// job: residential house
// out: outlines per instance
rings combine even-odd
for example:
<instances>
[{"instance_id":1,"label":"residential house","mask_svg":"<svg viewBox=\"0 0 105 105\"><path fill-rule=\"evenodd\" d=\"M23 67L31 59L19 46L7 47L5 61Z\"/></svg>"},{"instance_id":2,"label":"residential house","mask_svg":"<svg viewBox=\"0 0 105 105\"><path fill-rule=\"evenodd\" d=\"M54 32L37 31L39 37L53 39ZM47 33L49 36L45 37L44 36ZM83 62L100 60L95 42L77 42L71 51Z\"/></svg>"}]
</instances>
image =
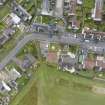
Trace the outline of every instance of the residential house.
<instances>
[{"instance_id":1,"label":"residential house","mask_svg":"<svg viewBox=\"0 0 105 105\"><path fill-rule=\"evenodd\" d=\"M20 5L15 1L13 1L12 4L12 9L13 13L17 15L22 21L27 21L31 20L32 16Z\"/></svg>"},{"instance_id":2,"label":"residential house","mask_svg":"<svg viewBox=\"0 0 105 105\"><path fill-rule=\"evenodd\" d=\"M0 93L6 93L10 91L11 91L11 89L4 81L0 81Z\"/></svg>"},{"instance_id":3,"label":"residential house","mask_svg":"<svg viewBox=\"0 0 105 105\"><path fill-rule=\"evenodd\" d=\"M72 28L70 29L78 30L80 27L80 23L77 18L76 13L76 9L78 2L77 4L77 0L65 0L64 5L65 13L67 13L68 14L67 19L68 23L68 27ZM69 26L69 24L70 24L70 25Z\"/></svg>"},{"instance_id":4,"label":"residential house","mask_svg":"<svg viewBox=\"0 0 105 105\"><path fill-rule=\"evenodd\" d=\"M103 2L105 1L101 0L95 0L95 7L92 12L92 17L94 21L102 21L102 17L103 7Z\"/></svg>"},{"instance_id":5,"label":"residential house","mask_svg":"<svg viewBox=\"0 0 105 105\"><path fill-rule=\"evenodd\" d=\"M65 71L68 71L72 73L75 72L75 68L77 61L74 56L70 56L70 54L60 54L59 57L58 61L59 69L61 69Z\"/></svg>"},{"instance_id":6,"label":"residential house","mask_svg":"<svg viewBox=\"0 0 105 105\"><path fill-rule=\"evenodd\" d=\"M17 24L19 24L21 20L20 17L19 18L16 14L12 13L11 12L10 16L12 20L13 24L19 25Z\"/></svg>"},{"instance_id":7,"label":"residential house","mask_svg":"<svg viewBox=\"0 0 105 105\"><path fill-rule=\"evenodd\" d=\"M10 70L8 70L7 67L5 71L0 71L0 80L2 80L6 82L15 81L22 76L21 75L15 68L13 68Z\"/></svg>"},{"instance_id":8,"label":"residential house","mask_svg":"<svg viewBox=\"0 0 105 105\"><path fill-rule=\"evenodd\" d=\"M30 54L26 54L24 57L24 59L22 60L19 59L14 57L13 61L23 70L27 69L34 65L35 67L37 65L37 61L35 57Z\"/></svg>"},{"instance_id":9,"label":"residential house","mask_svg":"<svg viewBox=\"0 0 105 105\"><path fill-rule=\"evenodd\" d=\"M56 0L43 0L42 7L42 9L41 14L44 15L48 15L53 16L54 11L56 4Z\"/></svg>"},{"instance_id":10,"label":"residential house","mask_svg":"<svg viewBox=\"0 0 105 105\"><path fill-rule=\"evenodd\" d=\"M51 52L49 51L47 55L46 61L49 63L53 63L57 64L58 60L57 52Z\"/></svg>"},{"instance_id":11,"label":"residential house","mask_svg":"<svg viewBox=\"0 0 105 105\"><path fill-rule=\"evenodd\" d=\"M96 67L99 67L100 72L101 70L105 70L105 58L102 56L97 56L96 61Z\"/></svg>"},{"instance_id":12,"label":"residential house","mask_svg":"<svg viewBox=\"0 0 105 105\"><path fill-rule=\"evenodd\" d=\"M105 39L105 32L102 32L88 29L84 28L82 32L82 33L84 36L84 38L89 37L87 38L92 39L95 40L93 39L97 40L101 40Z\"/></svg>"},{"instance_id":13,"label":"residential house","mask_svg":"<svg viewBox=\"0 0 105 105\"><path fill-rule=\"evenodd\" d=\"M5 29L2 35L1 37L0 35L0 45L4 45L12 36L13 34L14 36L15 30L13 29L7 28L9 29Z\"/></svg>"},{"instance_id":14,"label":"residential house","mask_svg":"<svg viewBox=\"0 0 105 105\"><path fill-rule=\"evenodd\" d=\"M92 60L88 58L87 57L84 61L83 66L83 68L91 70L93 70L96 65L96 61L94 60Z\"/></svg>"},{"instance_id":15,"label":"residential house","mask_svg":"<svg viewBox=\"0 0 105 105\"><path fill-rule=\"evenodd\" d=\"M9 75L8 80L13 81L15 81L19 78L21 78L21 74L14 68L12 68L8 73L8 77Z\"/></svg>"},{"instance_id":16,"label":"residential house","mask_svg":"<svg viewBox=\"0 0 105 105\"><path fill-rule=\"evenodd\" d=\"M30 68L33 64L36 65L36 61L35 57L30 54L26 54L23 61L22 66L24 69Z\"/></svg>"},{"instance_id":17,"label":"residential house","mask_svg":"<svg viewBox=\"0 0 105 105\"><path fill-rule=\"evenodd\" d=\"M97 55L98 56L94 59L92 59L86 58L83 63L83 68L91 70L96 69L94 70L100 71L105 70L105 58L103 56Z\"/></svg>"}]
</instances>

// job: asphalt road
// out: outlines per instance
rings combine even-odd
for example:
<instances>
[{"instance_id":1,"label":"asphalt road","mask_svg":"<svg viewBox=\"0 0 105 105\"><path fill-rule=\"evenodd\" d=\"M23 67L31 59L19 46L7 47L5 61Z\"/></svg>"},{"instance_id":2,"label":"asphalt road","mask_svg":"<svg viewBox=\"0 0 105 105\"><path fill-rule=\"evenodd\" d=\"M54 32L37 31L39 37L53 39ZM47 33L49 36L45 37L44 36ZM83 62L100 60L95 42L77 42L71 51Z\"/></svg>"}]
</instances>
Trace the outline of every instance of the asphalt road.
<instances>
[{"instance_id":1,"label":"asphalt road","mask_svg":"<svg viewBox=\"0 0 105 105\"><path fill-rule=\"evenodd\" d=\"M2 70L13 58L14 57L16 56L21 49L22 48L26 45L24 44L26 44L30 41L35 40L43 41L54 42L65 43L72 44L76 44L80 45L80 46L88 49L92 49L94 51L98 51L98 50L102 51L100 50L104 51L102 50L105 49L105 43L101 43L95 44L91 43L81 42L81 39L79 38L75 38L74 35L70 34L66 35L67 36L61 35L61 37L54 36L53 38L49 38L47 34L37 33L33 33L28 35L27 35L17 43L17 44L9 53L0 63L0 70Z\"/></svg>"}]
</instances>

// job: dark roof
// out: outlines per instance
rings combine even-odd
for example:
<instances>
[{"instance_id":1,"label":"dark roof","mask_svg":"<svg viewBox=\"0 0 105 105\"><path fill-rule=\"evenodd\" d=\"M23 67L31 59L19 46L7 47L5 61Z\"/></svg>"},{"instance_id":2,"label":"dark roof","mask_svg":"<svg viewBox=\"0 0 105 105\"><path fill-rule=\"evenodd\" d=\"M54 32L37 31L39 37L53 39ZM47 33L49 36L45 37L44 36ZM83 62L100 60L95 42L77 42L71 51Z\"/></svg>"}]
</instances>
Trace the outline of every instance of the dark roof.
<instances>
[{"instance_id":1,"label":"dark roof","mask_svg":"<svg viewBox=\"0 0 105 105\"><path fill-rule=\"evenodd\" d=\"M13 12L16 14L24 21L30 20L32 17L24 8L15 1L12 3Z\"/></svg>"},{"instance_id":2,"label":"dark roof","mask_svg":"<svg viewBox=\"0 0 105 105\"><path fill-rule=\"evenodd\" d=\"M6 43L11 37L13 34L14 36L15 30L13 29L7 28L9 29L5 29L2 35L1 37L0 35L0 45L2 45Z\"/></svg>"},{"instance_id":3,"label":"dark roof","mask_svg":"<svg viewBox=\"0 0 105 105\"><path fill-rule=\"evenodd\" d=\"M87 69L93 69L96 65L96 61L95 60L87 59L89 58L85 59L84 63L84 67Z\"/></svg>"},{"instance_id":4,"label":"dark roof","mask_svg":"<svg viewBox=\"0 0 105 105\"><path fill-rule=\"evenodd\" d=\"M66 67L67 68L69 69L73 67L73 65L74 67L76 63L76 59L72 58L68 55L61 55L58 60L58 63L59 65L62 69Z\"/></svg>"},{"instance_id":5,"label":"dark roof","mask_svg":"<svg viewBox=\"0 0 105 105\"><path fill-rule=\"evenodd\" d=\"M30 54L26 54L23 61L22 66L24 68L30 68L28 67L32 66L32 64L36 62L36 59Z\"/></svg>"}]
</instances>

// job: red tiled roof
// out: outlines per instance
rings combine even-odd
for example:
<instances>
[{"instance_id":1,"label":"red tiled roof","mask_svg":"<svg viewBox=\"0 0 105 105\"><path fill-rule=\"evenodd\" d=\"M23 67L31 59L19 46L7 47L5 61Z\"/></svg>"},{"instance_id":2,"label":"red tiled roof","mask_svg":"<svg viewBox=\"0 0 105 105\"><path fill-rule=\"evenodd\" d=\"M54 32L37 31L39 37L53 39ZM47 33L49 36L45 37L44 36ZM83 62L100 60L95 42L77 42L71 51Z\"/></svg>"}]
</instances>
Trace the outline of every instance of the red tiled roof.
<instances>
[{"instance_id":1,"label":"red tiled roof","mask_svg":"<svg viewBox=\"0 0 105 105\"><path fill-rule=\"evenodd\" d=\"M57 63L58 59L57 58L57 53L55 52L49 52L47 56L47 62L52 63Z\"/></svg>"},{"instance_id":2,"label":"red tiled roof","mask_svg":"<svg viewBox=\"0 0 105 105\"><path fill-rule=\"evenodd\" d=\"M88 69L93 69L94 68L96 64L95 60L86 59L84 63L85 68Z\"/></svg>"}]
</instances>

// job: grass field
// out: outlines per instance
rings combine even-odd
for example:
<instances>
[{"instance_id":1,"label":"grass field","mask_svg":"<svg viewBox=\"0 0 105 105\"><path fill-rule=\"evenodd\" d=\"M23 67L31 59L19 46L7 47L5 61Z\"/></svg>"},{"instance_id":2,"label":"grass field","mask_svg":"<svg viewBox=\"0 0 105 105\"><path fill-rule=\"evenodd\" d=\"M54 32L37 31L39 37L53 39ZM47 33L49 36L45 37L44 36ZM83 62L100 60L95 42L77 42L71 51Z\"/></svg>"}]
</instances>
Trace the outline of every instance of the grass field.
<instances>
[{"instance_id":1,"label":"grass field","mask_svg":"<svg viewBox=\"0 0 105 105\"><path fill-rule=\"evenodd\" d=\"M0 21L8 14L10 13L10 6L9 8L8 4L6 4L5 7L0 7Z\"/></svg>"},{"instance_id":2,"label":"grass field","mask_svg":"<svg viewBox=\"0 0 105 105\"><path fill-rule=\"evenodd\" d=\"M105 95L97 94L93 93L91 89L93 87L91 86L96 86L105 87L105 84L103 83L96 82L88 79L77 76L74 76L66 72L59 71L52 67L42 64L42 65L35 74L34 76L33 83L32 81L30 82L28 87L23 90L20 94L25 94L23 95L16 95L19 96L15 98L15 101L19 101L17 102L13 102L18 104L10 104L13 105L101 105L99 104L104 105L105 101ZM32 85L30 84L31 82L32 84ZM24 92L25 90L26 92L26 93ZM29 91L26 91L27 90Z\"/></svg>"},{"instance_id":3,"label":"grass field","mask_svg":"<svg viewBox=\"0 0 105 105\"><path fill-rule=\"evenodd\" d=\"M105 96L97 94L92 93L91 88L91 87L95 85L96 86L100 86L102 85L100 83L94 82L90 80L76 76L71 75L67 73L57 71L57 70L51 67L49 67L43 66L43 68L37 72L38 80L38 105L99 105L101 102L101 105L104 105L105 101L105 99L104 101ZM105 84L102 84L103 85L105 86Z\"/></svg>"},{"instance_id":4,"label":"grass field","mask_svg":"<svg viewBox=\"0 0 105 105\"><path fill-rule=\"evenodd\" d=\"M37 105L37 89L35 84L33 84L33 85L25 96L19 103L18 105Z\"/></svg>"}]
</instances>

